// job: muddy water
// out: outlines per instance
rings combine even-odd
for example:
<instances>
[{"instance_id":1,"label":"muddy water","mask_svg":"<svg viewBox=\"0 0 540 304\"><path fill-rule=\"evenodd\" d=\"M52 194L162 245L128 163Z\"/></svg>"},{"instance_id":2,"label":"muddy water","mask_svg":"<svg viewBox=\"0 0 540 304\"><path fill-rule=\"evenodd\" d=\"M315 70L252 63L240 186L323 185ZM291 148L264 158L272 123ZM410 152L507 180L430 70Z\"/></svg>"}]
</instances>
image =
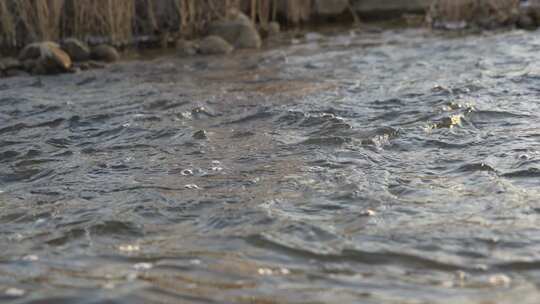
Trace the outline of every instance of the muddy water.
<instances>
[{"instance_id":1,"label":"muddy water","mask_svg":"<svg viewBox=\"0 0 540 304\"><path fill-rule=\"evenodd\" d=\"M169 56L151 60L120 63L108 69L54 77L1 79L0 84L0 302L5 303L512 303L537 303L540 274L540 125L539 121L540 41L538 34L516 31L459 37L445 37L420 30L312 33L286 44L255 53L238 53L227 58L211 57L180 59Z\"/></svg>"}]
</instances>

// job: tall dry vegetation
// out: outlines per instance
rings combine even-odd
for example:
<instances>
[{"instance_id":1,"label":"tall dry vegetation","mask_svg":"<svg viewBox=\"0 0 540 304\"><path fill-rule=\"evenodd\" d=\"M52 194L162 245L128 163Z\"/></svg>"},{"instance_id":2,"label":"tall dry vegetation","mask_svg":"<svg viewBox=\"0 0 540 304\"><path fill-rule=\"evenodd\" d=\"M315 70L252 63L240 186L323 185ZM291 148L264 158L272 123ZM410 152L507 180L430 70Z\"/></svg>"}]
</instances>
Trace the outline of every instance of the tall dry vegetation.
<instances>
[{"instance_id":1,"label":"tall dry vegetation","mask_svg":"<svg viewBox=\"0 0 540 304\"><path fill-rule=\"evenodd\" d=\"M519 13L520 0L434 0L428 13L428 21L433 25L442 24L450 22L464 22L469 25L474 25L490 27L511 24L515 21Z\"/></svg>"},{"instance_id":2,"label":"tall dry vegetation","mask_svg":"<svg viewBox=\"0 0 540 304\"><path fill-rule=\"evenodd\" d=\"M3 46L19 46L32 41L41 40L57 40L60 36L60 22L63 12L64 0L0 0L0 41Z\"/></svg>"},{"instance_id":3,"label":"tall dry vegetation","mask_svg":"<svg viewBox=\"0 0 540 304\"><path fill-rule=\"evenodd\" d=\"M310 17L314 0L0 0L0 47L19 48L30 42L48 40L57 40L67 37L76 37L90 42L102 39L115 44L127 43L136 35L154 35L160 32L174 32L180 35L189 36L203 31L208 23L213 20L226 17L231 9L239 9L247 13L253 20L263 24L276 19L281 11L282 17L293 23L305 21Z\"/></svg>"},{"instance_id":4,"label":"tall dry vegetation","mask_svg":"<svg viewBox=\"0 0 540 304\"><path fill-rule=\"evenodd\" d=\"M132 23L134 18L135 9L133 0L65 0L65 4L63 8L62 36L67 37L76 37L85 40L92 40L98 38L105 39L120 44L127 43L131 39L132 31Z\"/></svg>"},{"instance_id":5,"label":"tall dry vegetation","mask_svg":"<svg viewBox=\"0 0 540 304\"><path fill-rule=\"evenodd\" d=\"M17 36L15 32L15 24L13 20L13 17L10 10L9 10L7 1L0 1L0 46L9 46L17 44Z\"/></svg>"}]
</instances>

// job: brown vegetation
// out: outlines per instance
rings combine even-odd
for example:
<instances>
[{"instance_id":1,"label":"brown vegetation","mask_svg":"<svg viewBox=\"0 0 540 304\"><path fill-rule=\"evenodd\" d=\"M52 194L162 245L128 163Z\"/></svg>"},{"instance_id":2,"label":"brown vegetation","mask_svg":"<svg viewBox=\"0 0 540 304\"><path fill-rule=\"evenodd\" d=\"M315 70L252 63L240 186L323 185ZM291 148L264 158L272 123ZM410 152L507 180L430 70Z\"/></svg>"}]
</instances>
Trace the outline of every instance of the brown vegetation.
<instances>
[{"instance_id":1,"label":"brown vegetation","mask_svg":"<svg viewBox=\"0 0 540 304\"><path fill-rule=\"evenodd\" d=\"M0 46L4 48L19 48L31 42L50 40L57 40L68 37L76 37L91 43L107 42L118 45L130 42L134 36L157 35L167 32L186 37L202 32L210 21L226 17L231 9L239 9L247 13L255 21L264 24L278 17L279 12L289 21L294 23L308 20L310 15L313 0L0 0Z\"/></svg>"},{"instance_id":2,"label":"brown vegetation","mask_svg":"<svg viewBox=\"0 0 540 304\"><path fill-rule=\"evenodd\" d=\"M40 1L32 0L2 0L0 3L0 45L9 47L20 46L38 40L55 40L59 38L61 29L60 22L63 10L64 0L44 0Z\"/></svg>"},{"instance_id":3,"label":"brown vegetation","mask_svg":"<svg viewBox=\"0 0 540 304\"><path fill-rule=\"evenodd\" d=\"M114 42L116 44L124 44L130 41L132 34L132 23L134 19L135 8L133 0L64 0L63 14L62 19L62 37L75 37L84 40L91 41L99 37L99 38Z\"/></svg>"}]
</instances>

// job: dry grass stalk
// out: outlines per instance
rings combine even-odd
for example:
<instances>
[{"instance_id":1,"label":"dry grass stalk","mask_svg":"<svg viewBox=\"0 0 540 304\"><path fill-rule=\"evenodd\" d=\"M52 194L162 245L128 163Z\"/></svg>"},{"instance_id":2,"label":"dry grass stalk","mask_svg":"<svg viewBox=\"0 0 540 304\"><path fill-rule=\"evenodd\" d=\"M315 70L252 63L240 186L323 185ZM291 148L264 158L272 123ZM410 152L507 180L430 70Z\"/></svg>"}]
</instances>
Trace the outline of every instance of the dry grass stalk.
<instances>
[{"instance_id":1,"label":"dry grass stalk","mask_svg":"<svg viewBox=\"0 0 540 304\"><path fill-rule=\"evenodd\" d=\"M254 21L264 24L276 19L279 12L292 23L307 21L311 15L313 0L0 0L0 46L10 48L19 48L30 42L76 37L89 42L107 42L118 45L130 42L134 35L153 35L165 32L176 32L183 36L192 36L203 32L208 23L217 19L226 18L230 9L239 9L251 16Z\"/></svg>"},{"instance_id":2,"label":"dry grass stalk","mask_svg":"<svg viewBox=\"0 0 540 304\"><path fill-rule=\"evenodd\" d=\"M63 26L63 32L65 36L77 37L89 41L99 38L115 44L124 44L129 42L132 36L132 27L134 22L135 10L135 4L133 0L66 0L65 16Z\"/></svg>"},{"instance_id":3,"label":"dry grass stalk","mask_svg":"<svg viewBox=\"0 0 540 304\"><path fill-rule=\"evenodd\" d=\"M17 45L17 36L15 28L15 24L13 20L13 17L9 9L7 1L0 1L0 46L13 46Z\"/></svg>"},{"instance_id":4,"label":"dry grass stalk","mask_svg":"<svg viewBox=\"0 0 540 304\"><path fill-rule=\"evenodd\" d=\"M19 47L27 43L34 41L59 39L60 35L60 23L63 5L64 0L44 0L40 1L32 0L2 0L0 4L0 42L4 45L15 47Z\"/></svg>"}]
</instances>

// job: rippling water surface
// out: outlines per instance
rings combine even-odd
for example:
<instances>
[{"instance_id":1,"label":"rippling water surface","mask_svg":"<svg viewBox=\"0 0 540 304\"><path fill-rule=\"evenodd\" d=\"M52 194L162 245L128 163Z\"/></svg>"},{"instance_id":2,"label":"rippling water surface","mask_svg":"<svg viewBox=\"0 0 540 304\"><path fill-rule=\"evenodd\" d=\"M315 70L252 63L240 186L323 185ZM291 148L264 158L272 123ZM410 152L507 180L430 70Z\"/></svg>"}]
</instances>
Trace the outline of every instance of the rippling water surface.
<instances>
[{"instance_id":1,"label":"rippling water surface","mask_svg":"<svg viewBox=\"0 0 540 304\"><path fill-rule=\"evenodd\" d=\"M535 32L514 31L461 37L445 37L419 30L314 33L295 39L293 43L254 53L241 52L227 58L209 57L182 59L171 57L120 63L108 69L54 77L1 79L0 89L0 303L538 303L540 278L540 36Z\"/></svg>"}]
</instances>

